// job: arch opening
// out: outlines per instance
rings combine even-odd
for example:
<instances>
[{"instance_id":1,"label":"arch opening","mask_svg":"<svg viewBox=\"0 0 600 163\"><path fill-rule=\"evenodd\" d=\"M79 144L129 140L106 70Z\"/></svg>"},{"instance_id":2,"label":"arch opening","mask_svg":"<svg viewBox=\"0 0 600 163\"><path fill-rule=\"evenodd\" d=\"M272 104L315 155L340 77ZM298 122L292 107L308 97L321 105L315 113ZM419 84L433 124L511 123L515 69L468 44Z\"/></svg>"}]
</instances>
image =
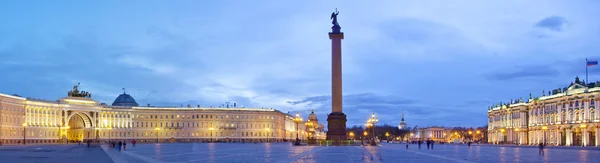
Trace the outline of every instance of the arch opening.
<instances>
[{"instance_id":1,"label":"arch opening","mask_svg":"<svg viewBox=\"0 0 600 163\"><path fill-rule=\"evenodd\" d=\"M65 129L64 134L62 139L69 142L73 143L81 141L84 141L84 139L90 139L91 135L89 131L91 124L89 124L89 121L86 121L87 116L84 114L78 113L74 113L70 118L67 123L67 125Z\"/></svg>"}]
</instances>

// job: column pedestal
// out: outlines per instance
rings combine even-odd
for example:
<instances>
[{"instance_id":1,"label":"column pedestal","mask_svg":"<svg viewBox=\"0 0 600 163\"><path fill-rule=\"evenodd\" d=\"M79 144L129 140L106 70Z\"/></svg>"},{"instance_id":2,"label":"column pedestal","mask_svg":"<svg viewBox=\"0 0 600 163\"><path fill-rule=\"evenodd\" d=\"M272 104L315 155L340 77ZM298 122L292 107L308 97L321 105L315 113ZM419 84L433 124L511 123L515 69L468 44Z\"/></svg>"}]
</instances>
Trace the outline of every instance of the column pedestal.
<instances>
[{"instance_id":1,"label":"column pedestal","mask_svg":"<svg viewBox=\"0 0 600 163\"><path fill-rule=\"evenodd\" d=\"M329 114L327 118L328 124L328 129L326 139L328 140L332 140L333 145L334 144L338 144L347 139L346 134L346 124L347 120L345 114L340 112L334 112Z\"/></svg>"}]
</instances>

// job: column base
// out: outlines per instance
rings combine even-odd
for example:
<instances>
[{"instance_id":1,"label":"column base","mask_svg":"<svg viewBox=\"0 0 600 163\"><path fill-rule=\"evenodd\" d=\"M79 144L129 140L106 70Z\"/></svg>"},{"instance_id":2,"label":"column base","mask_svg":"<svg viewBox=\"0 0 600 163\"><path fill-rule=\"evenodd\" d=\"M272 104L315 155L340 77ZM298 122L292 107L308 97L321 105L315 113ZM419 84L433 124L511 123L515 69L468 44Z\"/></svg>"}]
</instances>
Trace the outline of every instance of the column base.
<instances>
[{"instance_id":1,"label":"column base","mask_svg":"<svg viewBox=\"0 0 600 163\"><path fill-rule=\"evenodd\" d=\"M334 112L329 114L327 118L328 124L328 129L326 137L327 140L331 140L333 144L341 144L342 142L343 141L347 139L346 130L346 124L347 120L345 114L341 112Z\"/></svg>"}]
</instances>

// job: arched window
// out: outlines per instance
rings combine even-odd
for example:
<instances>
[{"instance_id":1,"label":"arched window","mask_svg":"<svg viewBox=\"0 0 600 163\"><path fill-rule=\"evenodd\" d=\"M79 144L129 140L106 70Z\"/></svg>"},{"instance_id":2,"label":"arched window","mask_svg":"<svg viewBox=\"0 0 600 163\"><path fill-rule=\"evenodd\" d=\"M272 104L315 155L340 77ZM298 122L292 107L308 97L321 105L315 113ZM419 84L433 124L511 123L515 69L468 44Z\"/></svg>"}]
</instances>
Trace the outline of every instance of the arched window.
<instances>
[{"instance_id":1,"label":"arched window","mask_svg":"<svg viewBox=\"0 0 600 163\"><path fill-rule=\"evenodd\" d=\"M579 105L579 101L576 101L575 103L575 107L578 107Z\"/></svg>"},{"instance_id":2,"label":"arched window","mask_svg":"<svg viewBox=\"0 0 600 163\"><path fill-rule=\"evenodd\" d=\"M590 101L590 105L593 106L595 105L595 103L594 99L591 99Z\"/></svg>"},{"instance_id":3,"label":"arched window","mask_svg":"<svg viewBox=\"0 0 600 163\"><path fill-rule=\"evenodd\" d=\"M590 112L590 120L595 120L595 116L594 113L595 113L594 109L591 109Z\"/></svg>"}]
</instances>

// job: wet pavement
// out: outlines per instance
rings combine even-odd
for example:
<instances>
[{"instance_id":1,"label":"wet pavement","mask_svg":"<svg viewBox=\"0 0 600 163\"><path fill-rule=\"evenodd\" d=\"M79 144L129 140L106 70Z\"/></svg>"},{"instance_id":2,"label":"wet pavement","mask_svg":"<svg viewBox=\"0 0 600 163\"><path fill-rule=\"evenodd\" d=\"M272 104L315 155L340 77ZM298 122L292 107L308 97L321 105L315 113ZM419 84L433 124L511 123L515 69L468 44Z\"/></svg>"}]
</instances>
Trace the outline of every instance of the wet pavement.
<instances>
[{"instance_id":1,"label":"wet pavement","mask_svg":"<svg viewBox=\"0 0 600 163\"><path fill-rule=\"evenodd\" d=\"M85 146L80 146L77 144L48 144L38 145L34 144L32 145L8 145L0 146L0 162L3 163L79 163L83 162L88 163L109 163L113 162L109 156L97 145L95 147L89 148Z\"/></svg>"},{"instance_id":2,"label":"wet pavement","mask_svg":"<svg viewBox=\"0 0 600 163\"><path fill-rule=\"evenodd\" d=\"M288 143L254 144L200 143L187 143L185 144L139 144L135 147L128 147L128 150L119 152L113 149L108 149L108 154L116 162L161 162L165 163L202 162L285 162L296 162L300 163L309 162L331 162L335 163L358 162L413 162L417 163L437 162L458 162L462 163L479 162L522 162L526 163L535 162L571 162L575 163L600 162L600 150L578 149L545 149L545 155L539 155L536 147L505 147L484 145L480 146L476 145L471 146L447 144L447 145L436 144L433 150L428 150L425 144L421 149L417 149L417 145L410 145L408 151L403 144L390 144L384 143L379 147L363 146L338 147L334 146L292 146Z\"/></svg>"}]
</instances>

